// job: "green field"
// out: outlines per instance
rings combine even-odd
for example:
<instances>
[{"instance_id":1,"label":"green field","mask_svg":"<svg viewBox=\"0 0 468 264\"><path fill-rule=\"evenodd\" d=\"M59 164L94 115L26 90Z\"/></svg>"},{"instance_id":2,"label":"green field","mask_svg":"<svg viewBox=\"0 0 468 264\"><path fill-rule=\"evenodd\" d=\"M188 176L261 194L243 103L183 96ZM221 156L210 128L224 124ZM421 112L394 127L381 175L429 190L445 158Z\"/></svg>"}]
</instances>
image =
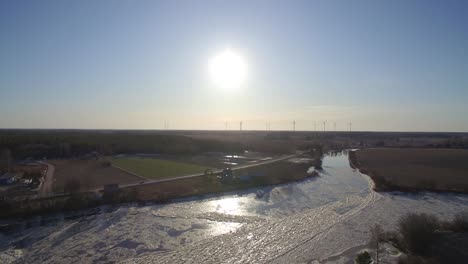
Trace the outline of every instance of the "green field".
<instances>
[{"instance_id":1,"label":"green field","mask_svg":"<svg viewBox=\"0 0 468 264\"><path fill-rule=\"evenodd\" d=\"M159 159L151 158L147 158L128 157L124 158L112 158L111 161L113 165L136 174L145 178L152 179L160 179L169 178L197 173L201 173L210 168L198 165L193 164L174 161Z\"/></svg>"}]
</instances>

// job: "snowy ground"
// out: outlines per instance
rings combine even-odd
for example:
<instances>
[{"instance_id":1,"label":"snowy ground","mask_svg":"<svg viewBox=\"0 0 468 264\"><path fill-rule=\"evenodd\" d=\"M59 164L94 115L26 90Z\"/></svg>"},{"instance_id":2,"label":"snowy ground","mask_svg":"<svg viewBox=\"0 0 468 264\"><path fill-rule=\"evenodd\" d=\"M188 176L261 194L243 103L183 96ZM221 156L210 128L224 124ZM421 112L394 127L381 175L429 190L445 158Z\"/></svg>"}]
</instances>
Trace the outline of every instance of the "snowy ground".
<instances>
[{"instance_id":1,"label":"snowy ground","mask_svg":"<svg viewBox=\"0 0 468 264\"><path fill-rule=\"evenodd\" d=\"M370 191L370 180L349 167L346 154L325 158L324 171L318 178L275 187L260 188L266 195L258 200L255 194L258 189L217 197L206 197L195 200L186 200L166 205L103 207L97 212L84 211L76 218L60 215L41 217L21 222L22 230L14 235L0 236L0 262L53 263L105 263L118 262L141 263L241 263L245 262L260 263L347 263L367 244L370 226L377 223L388 229L393 228L399 217L407 212L421 212L434 213L444 219L451 218L455 213L468 210L468 195L423 193L419 194L390 193L380 194Z\"/></svg>"}]
</instances>

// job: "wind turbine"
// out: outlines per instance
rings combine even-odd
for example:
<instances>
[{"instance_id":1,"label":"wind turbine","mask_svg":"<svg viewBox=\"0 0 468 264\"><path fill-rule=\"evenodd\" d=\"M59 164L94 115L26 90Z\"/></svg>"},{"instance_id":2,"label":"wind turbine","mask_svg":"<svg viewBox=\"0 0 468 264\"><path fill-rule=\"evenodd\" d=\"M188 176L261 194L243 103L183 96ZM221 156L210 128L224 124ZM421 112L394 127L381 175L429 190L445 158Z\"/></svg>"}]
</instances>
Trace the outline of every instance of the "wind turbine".
<instances>
[{"instance_id":1,"label":"wind turbine","mask_svg":"<svg viewBox=\"0 0 468 264\"><path fill-rule=\"evenodd\" d=\"M325 133L326 127L326 121L327 123L326 119L324 122L323 120L323 130Z\"/></svg>"}]
</instances>

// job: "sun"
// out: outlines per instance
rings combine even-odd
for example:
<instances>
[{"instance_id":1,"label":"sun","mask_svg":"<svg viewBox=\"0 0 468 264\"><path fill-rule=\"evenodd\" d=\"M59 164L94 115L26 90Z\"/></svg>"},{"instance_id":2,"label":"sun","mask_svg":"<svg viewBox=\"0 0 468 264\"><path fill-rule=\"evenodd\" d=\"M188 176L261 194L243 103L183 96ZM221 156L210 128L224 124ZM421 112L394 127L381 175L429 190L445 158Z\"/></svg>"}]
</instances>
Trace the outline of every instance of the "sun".
<instances>
[{"instance_id":1,"label":"sun","mask_svg":"<svg viewBox=\"0 0 468 264\"><path fill-rule=\"evenodd\" d=\"M245 82L247 75L247 65L245 61L242 56L235 52L230 49L226 49L214 57L209 65L209 69L211 77L213 81L217 86L225 88L239 88Z\"/></svg>"}]
</instances>

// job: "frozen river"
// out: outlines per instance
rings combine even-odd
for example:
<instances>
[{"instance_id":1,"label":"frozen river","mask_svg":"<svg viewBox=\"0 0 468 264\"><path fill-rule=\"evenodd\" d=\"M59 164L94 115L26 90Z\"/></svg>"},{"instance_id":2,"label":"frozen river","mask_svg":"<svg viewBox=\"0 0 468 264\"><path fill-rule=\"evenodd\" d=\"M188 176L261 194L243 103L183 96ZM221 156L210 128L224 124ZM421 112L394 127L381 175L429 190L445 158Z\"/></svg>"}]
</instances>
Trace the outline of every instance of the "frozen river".
<instances>
[{"instance_id":1,"label":"frozen river","mask_svg":"<svg viewBox=\"0 0 468 264\"><path fill-rule=\"evenodd\" d=\"M335 154L326 156L323 163L324 170L319 177L278 186L260 188L223 195L180 201L165 205L160 205L105 207L80 212L80 216L58 215L40 217L20 222L20 231L14 234L0 236L0 262L39 263L110 263L115 262L158 263L215 263L274 262L278 263L299 262L349 262L356 251L367 245L369 226L378 223L387 229L393 228L399 216L407 212L423 212L434 213L443 218L451 218L455 213L468 210L468 195L423 193L419 194L388 193L380 194L371 191L372 183L368 177L350 168L346 151ZM256 198L259 191L264 194L262 198Z\"/></svg>"}]
</instances>

